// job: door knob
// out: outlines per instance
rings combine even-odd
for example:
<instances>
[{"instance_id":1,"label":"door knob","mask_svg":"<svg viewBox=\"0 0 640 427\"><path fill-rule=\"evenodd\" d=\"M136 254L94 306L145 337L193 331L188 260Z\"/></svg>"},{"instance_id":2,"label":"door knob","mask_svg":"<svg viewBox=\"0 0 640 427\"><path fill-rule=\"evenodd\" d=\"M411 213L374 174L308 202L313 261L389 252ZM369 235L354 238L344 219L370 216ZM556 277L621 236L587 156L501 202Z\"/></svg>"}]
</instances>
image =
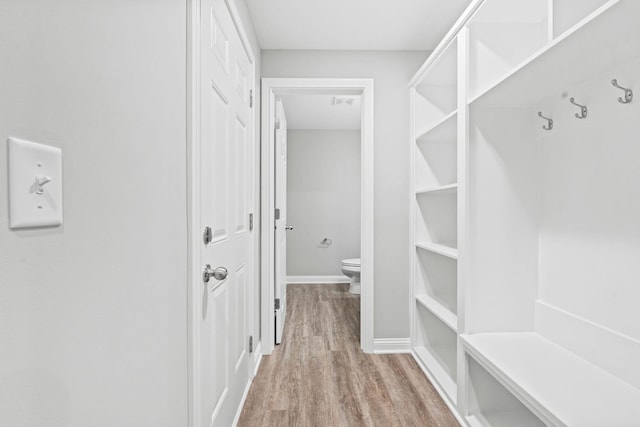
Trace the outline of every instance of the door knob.
<instances>
[{"instance_id":1,"label":"door knob","mask_svg":"<svg viewBox=\"0 0 640 427\"><path fill-rule=\"evenodd\" d=\"M294 229L295 228L291 225L286 225L285 228L285 230L290 231Z\"/></svg>"},{"instance_id":2,"label":"door knob","mask_svg":"<svg viewBox=\"0 0 640 427\"><path fill-rule=\"evenodd\" d=\"M224 267L219 267L215 269L212 269L210 264L206 264L203 271L203 281L207 284L212 277L219 281L223 280L227 277L228 273L227 269Z\"/></svg>"}]
</instances>

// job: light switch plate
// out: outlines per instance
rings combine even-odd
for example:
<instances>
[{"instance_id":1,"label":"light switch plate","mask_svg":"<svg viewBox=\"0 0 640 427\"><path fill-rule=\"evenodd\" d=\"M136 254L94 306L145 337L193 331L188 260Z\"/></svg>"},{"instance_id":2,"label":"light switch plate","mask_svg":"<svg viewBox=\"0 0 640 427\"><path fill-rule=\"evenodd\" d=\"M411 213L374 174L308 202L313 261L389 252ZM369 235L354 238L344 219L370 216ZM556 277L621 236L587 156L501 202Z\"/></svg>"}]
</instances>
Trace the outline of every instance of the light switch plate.
<instances>
[{"instance_id":1,"label":"light switch plate","mask_svg":"<svg viewBox=\"0 0 640 427\"><path fill-rule=\"evenodd\" d=\"M16 138L8 137L9 201L10 228L25 228L58 226L63 223L62 184L62 149Z\"/></svg>"}]
</instances>

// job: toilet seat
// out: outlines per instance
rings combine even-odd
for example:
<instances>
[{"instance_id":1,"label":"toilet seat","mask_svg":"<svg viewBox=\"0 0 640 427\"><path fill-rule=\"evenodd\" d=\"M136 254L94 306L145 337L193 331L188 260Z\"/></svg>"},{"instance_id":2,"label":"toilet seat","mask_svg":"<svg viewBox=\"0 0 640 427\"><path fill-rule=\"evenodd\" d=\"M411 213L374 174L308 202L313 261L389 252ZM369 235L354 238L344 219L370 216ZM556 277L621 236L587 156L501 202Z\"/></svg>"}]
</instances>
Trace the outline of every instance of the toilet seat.
<instances>
[{"instance_id":1,"label":"toilet seat","mask_svg":"<svg viewBox=\"0 0 640 427\"><path fill-rule=\"evenodd\" d=\"M360 267L360 259L344 259L346 260L342 260L342 265L352 267Z\"/></svg>"}]
</instances>

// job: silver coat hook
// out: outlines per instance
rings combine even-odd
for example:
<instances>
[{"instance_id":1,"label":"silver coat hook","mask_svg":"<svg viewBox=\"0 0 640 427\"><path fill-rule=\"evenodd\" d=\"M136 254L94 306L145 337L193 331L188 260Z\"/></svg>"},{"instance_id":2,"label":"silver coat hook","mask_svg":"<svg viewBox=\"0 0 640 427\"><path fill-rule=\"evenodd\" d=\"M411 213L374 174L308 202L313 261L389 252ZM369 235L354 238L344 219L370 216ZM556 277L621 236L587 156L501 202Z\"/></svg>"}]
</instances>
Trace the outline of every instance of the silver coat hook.
<instances>
[{"instance_id":1,"label":"silver coat hook","mask_svg":"<svg viewBox=\"0 0 640 427\"><path fill-rule=\"evenodd\" d=\"M577 106L581 108L581 110L580 114L576 113L575 116L575 117L579 119L583 119L587 117L587 107L576 103L573 97L570 98L570 103Z\"/></svg>"},{"instance_id":2,"label":"silver coat hook","mask_svg":"<svg viewBox=\"0 0 640 427\"><path fill-rule=\"evenodd\" d=\"M620 89L624 91L624 100L622 97L618 97L618 101L623 104L627 104L631 102L633 98L633 93L631 89L625 88L618 85L617 79L612 79L611 82L613 86Z\"/></svg>"},{"instance_id":3,"label":"silver coat hook","mask_svg":"<svg viewBox=\"0 0 640 427\"><path fill-rule=\"evenodd\" d=\"M553 129L553 120L550 118L543 116L541 112L538 112L538 116L548 121L548 125L547 126L543 125L542 128L545 130L549 130Z\"/></svg>"}]
</instances>

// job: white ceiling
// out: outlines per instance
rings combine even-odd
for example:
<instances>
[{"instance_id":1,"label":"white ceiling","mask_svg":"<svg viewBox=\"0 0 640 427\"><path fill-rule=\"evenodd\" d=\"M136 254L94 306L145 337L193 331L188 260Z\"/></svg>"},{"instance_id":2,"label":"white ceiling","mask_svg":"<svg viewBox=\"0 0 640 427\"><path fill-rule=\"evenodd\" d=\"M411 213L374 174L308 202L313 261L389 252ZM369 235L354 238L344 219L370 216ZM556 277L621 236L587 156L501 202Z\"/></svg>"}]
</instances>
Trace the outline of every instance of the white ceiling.
<instances>
[{"instance_id":1,"label":"white ceiling","mask_svg":"<svg viewBox=\"0 0 640 427\"><path fill-rule=\"evenodd\" d=\"M353 105L332 105L334 96L330 95L323 95L297 94L295 95L286 95L282 96L287 124L287 128L291 130L349 130L360 129L361 120L360 109L360 96L348 96L354 99Z\"/></svg>"},{"instance_id":2,"label":"white ceiling","mask_svg":"<svg viewBox=\"0 0 640 427\"><path fill-rule=\"evenodd\" d=\"M383 50L433 50L470 2L470 0L246 0L260 45L262 49Z\"/></svg>"}]
</instances>

